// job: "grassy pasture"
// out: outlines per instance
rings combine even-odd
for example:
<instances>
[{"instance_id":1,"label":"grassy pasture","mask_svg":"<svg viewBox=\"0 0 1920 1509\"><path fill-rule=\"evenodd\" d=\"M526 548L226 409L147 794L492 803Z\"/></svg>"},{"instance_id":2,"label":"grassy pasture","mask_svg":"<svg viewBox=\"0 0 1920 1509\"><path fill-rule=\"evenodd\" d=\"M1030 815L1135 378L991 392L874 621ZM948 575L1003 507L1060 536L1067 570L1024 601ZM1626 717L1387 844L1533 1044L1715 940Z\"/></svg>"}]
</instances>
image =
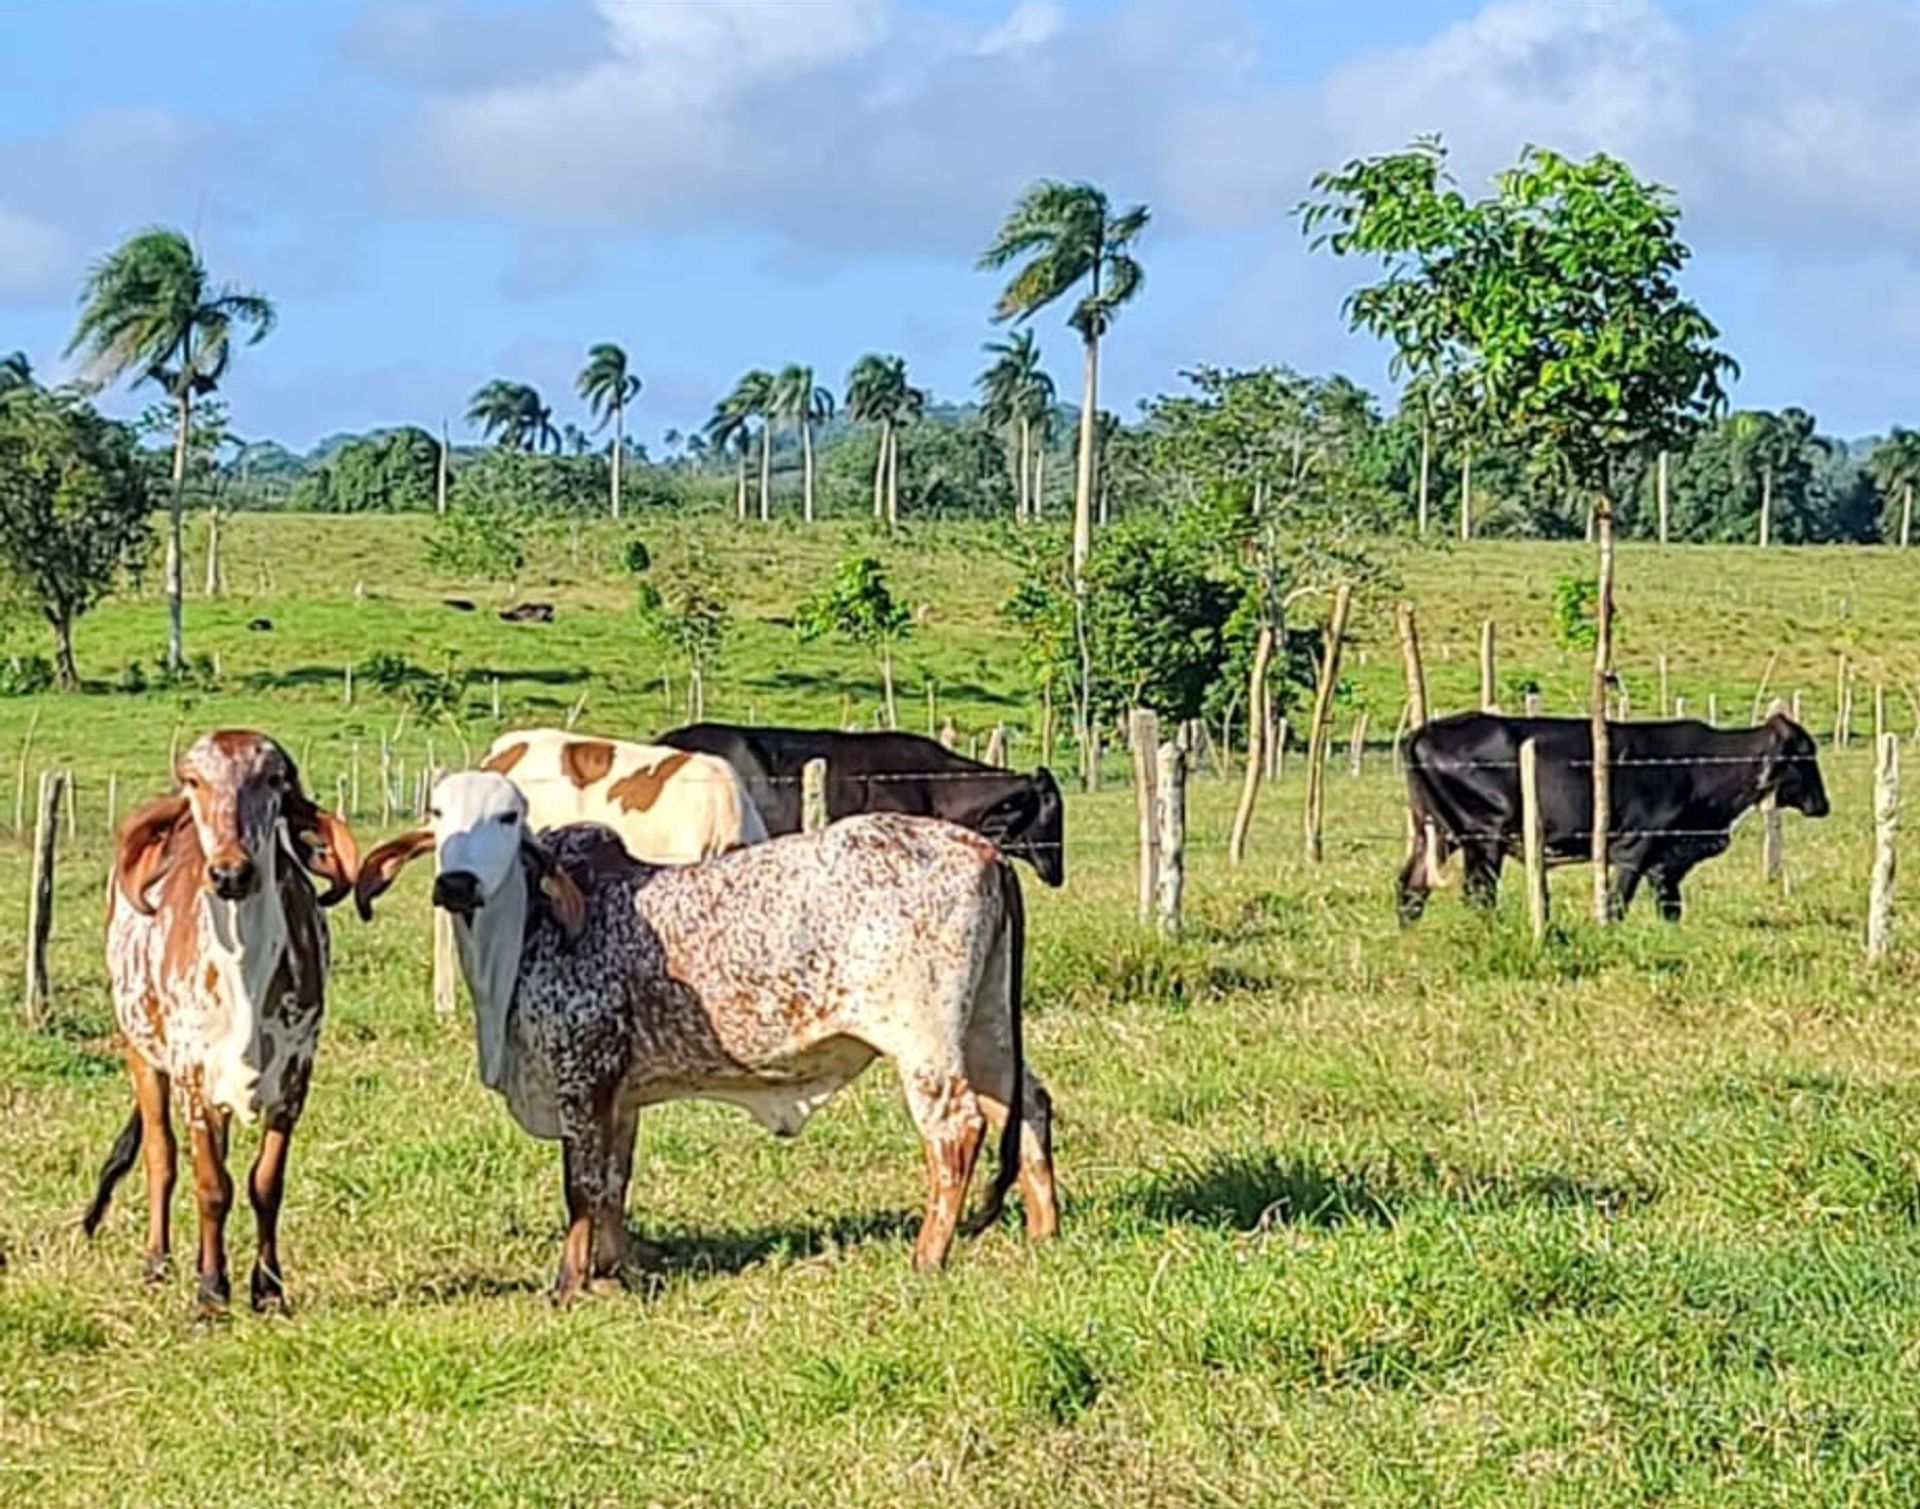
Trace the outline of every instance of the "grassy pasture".
<instances>
[{"instance_id":1,"label":"grassy pasture","mask_svg":"<svg viewBox=\"0 0 1920 1509\"><path fill-rule=\"evenodd\" d=\"M284 1232L293 1314L190 1325L191 1208L181 1193L174 1283L141 1289L137 1177L90 1249L74 1223L127 1102L98 953L105 778L118 774L122 805L160 786L171 732L257 723L300 751L324 793L360 745L364 808L374 806L374 744L399 726L400 702L365 687L344 707L338 670L379 648L499 672L508 721L557 720L585 692L583 726L644 734L671 719L601 533L544 543L519 591L560 605L553 626L512 626L438 606L443 594L507 600L422 576L417 521L240 518L227 529L231 598L189 606L189 649L220 653L219 690L0 701L7 778L36 705L33 764L69 763L80 778L79 842L62 851L55 1020L36 1035L0 1015L0 1504L572 1503L577 1504L1469 1502L1914 1503L1920 1485L1920 948L1873 977L1858 965L1868 856L1867 755L1860 745L1826 760L1835 816L1788 826L1791 895L1761 889L1754 830L1696 875L1680 930L1638 913L1604 940L1581 927L1583 875L1556 876L1568 933L1534 956L1513 894L1488 924L1444 896L1410 935L1390 921L1402 819L1384 751L1330 779L1328 862L1299 860L1299 763L1264 801L1249 865L1226 867L1229 783L1195 780L1187 937L1161 944L1132 925L1131 792L1071 797L1068 889L1031 887L1030 1057L1054 1087L1067 1228L1053 1249L1030 1251L1011 1225L959 1250L948 1274L922 1279L906 1266L922 1175L896 1088L879 1068L787 1145L720 1107L670 1106L644 1118L631 1219L666 1255L645 1292L604 1294L562 1316L543 1304L560 1234L558 1152L524 1137L477 1080L466 1021L438 1024L427 1007L424 885L404 880L375 927L337 918L333 998L312 1100L295 1144ZM1691 707L1744 714L1763 663L1826 729L1837 648L1891 688L1920 682L1912 614L1920 568L1890 552L1624 551L1622 671L1644 711L1662 648ZM825 721L872 715L878 678L846 648L798 644L778 620L859 534L692 524L709 542L733 573L742 627L708 702L716 715ZM1548 587L1585 548L1489 544L1402 560L1404 592L1420 605L1436 704L1472 701L1479 619L1500 620L1503 682L1537 678L1551 707L1568 707L1585 672L1548 639ZM986 533L952 525L881 549L900 588L930 607L901 668L909 708L928 673L964 730L1034 718L997 605L1010 580ZM81 629L82 672L105 680L161 644L162 608L151 595L107 606ZM1384 603L1367 608L1349 669L1377 730L1399 710L1399 668ZM0 837L0 980L18 980L25 846ZM484 684L470 694L469 743L492 737ZM426 755L411 718L395 744L411 771ZM244 1262L251 1216L237 1213L229 1237Z\"/></svg>"}]
</instances>

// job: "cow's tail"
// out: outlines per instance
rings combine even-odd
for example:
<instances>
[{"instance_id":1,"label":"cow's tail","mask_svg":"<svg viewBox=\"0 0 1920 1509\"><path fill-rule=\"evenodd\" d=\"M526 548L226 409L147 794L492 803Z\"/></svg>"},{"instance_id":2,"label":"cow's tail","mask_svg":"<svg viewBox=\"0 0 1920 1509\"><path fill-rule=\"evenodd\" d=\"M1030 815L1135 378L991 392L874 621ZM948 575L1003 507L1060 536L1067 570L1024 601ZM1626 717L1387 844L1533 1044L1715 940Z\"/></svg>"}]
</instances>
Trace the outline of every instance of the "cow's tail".
<instances>
[{"instance_id":1,"label":"cow's tail","mask_svg":"<svg viewBox=\"0 0 1920 1509\"><path fill-rule=\"evenodd\" d=\"M82 1219L82 1229L89 1239L94 1235L108 1208L114 1188L132 1166L141 1146L143 1126L140 1110L136 1106L110 1149L102 1167L95 1193Z\"/></svg>"},{"instance_id":2,"label":"cow's tail","mask_svg":"<svg viewBox=\"0 0 1920 1509\"><path fill-rule=\"evenodd\" d=\"M1023 1023L1023 994L1026 918L1021 883L1008 860L997 861L1007 942L1008 970L1007 1000L1011 1071L1011 1082L994 1180L974 1224L977 1230L997 1220L1010 1190L1019 1174L1024 1121L1025 1081Z\"/></svg>"}]
</instances>

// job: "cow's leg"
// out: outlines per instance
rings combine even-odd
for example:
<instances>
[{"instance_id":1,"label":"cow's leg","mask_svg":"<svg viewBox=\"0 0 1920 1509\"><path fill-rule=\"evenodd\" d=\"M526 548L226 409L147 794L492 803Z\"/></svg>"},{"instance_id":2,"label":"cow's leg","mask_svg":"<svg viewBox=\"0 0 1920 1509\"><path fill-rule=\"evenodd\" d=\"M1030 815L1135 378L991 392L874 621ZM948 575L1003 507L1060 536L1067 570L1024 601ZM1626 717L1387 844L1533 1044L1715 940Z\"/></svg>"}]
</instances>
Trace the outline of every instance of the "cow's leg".
<instances>
[{"instance_id":1,"label":"cow's leg","mask_svg":"<svg viewBox=\"0 0 1920 1509\"><path fill-rule=\"evenodd\" d=\"M1497 903L1500 872L1504 853L1501 843L1478 840L1462 844L1463 868L1463 894L1470 904L1490 911Z\"/></svg>"},{"instance_id":2,"label":"cow's leg","mask_svg":"<svg viewBox=\"0 0 1920 1509\"><path fill-rule=\"evenodd\" d=\"M556 1305L565 1306L591 1286L595 1216L604 1204L608 1170L607 1148L609 1140L604 1127L590 1118L574 1124L562 1114L563 1177L568 1220L561 1261L551 1296Z\"/></svg>"},{"instance_id":3,"label":"cow's leg","mask_svg":"<svg viewBox=\"0 0 1920 1509\"><path fill-rule=\"evenodd\" d=\"M1411 925L1422 916L1445 859L1445 843L1436 824L1430 821L1416 824L1410 821L1410 854L1400 873L1397 890L1398 914L1403 925Z\"/></svg>"},{"instance_id":4,"label":"cow's leg","mask_svg":"<svg viewBox=\"0 0 1920 1509\"><path fill-rule=\"evenodd\" d=\"M277 1243L278 1227L290 1141L297 1119L298 1111L282 1108L267 1121L248 1182L250 1200L256 1220L258 1243L250 1281L250 1303L256 1312L279 1309L284 1302L284 1289Z\"/></svg>"},{"instance_id":5,"label":"cow's leg","mask_svg":"<svg viewBox=\"0 0 1920 1509\"><path fill-rule=\"evenodd\" d=\"M1681 874L1663 870L1651 873L1658 913L1663 920L1676 923L1682 920L1683 907L1680 886Z\"/></svg>"},{"instance_id":6,"label":"cow's leg","mask_svg":"<svg viewBox=\"0 0 1920 1509\"><path fill-rule=\"evenodd\" d=\"M1017 1180L1024 1204L1026 1229L1030 1240L1045 1241L1057 1233L1059 1221L1051 1137L1051 1097L1037 1075L1023 1073L1022 1122ZM964 1235L975 1236L997 1224L1003 1212L1006 1180L997 1175L987 1197L962 1228ZM1003 1070L997 1095L986 1089L970 1063L969 1076L974 1078L979 1105L996 1138L1004 1127L1007 1111Z\"/></svg>"},{"instance_id":7,"label":"cow's leg","mask_svg":"<svg viewBox=\"0 0 1920 1509\"><path fill-rule=\"evenodd\" d=\"M199 1214L199 1280L198 1301L203 1315L213 1315L224 1311L231 1297L224 1238L225 1223L232 1204L233 1186L226 1165L228 1146L228 1117L226 1111L197 1104L190 1110L190 1131Z\"/></svg>"},{"instance_id":8,"label":"cow's leg","mask_svg":"<svg viewBox=\"0 0 1920 1509\"><path fill-rule=\"evenodd\" d=\"M142 1266L144 1281L155 1285L165 1280L170 1266L170 1211L177 1166L177 1148L170 1115L169 1076L152 1067L135 1049L129 1047L127 1057L142 1125L141 1146L147 1189L148 1231Z\"/></svg>"},{"instance_id":9,"label":"cow's leg","mask_svg":"<svg viewBox=\"0 0 1920 1509\"><path fill-rule=\"evenodd\" d=\"M900 1070L909 1111L922 1137L928 1169L928 1194L925 1215L913 1254L916 1268L937 1268L945 1262L958 1227L966 1194L986 1128L986 1120L975 1093L965 1076L950 1066L900 1064Z\"/></svg>"},{"instance_id":10,"label":"cow's leg","mask_svg":"<svg viewBox=\"0 0 1920 1509\"><path fill-rule=\"evenodd\" d=\"M634 1107L615 1111L610 1119L610 1144L606 1151L607 1168L602 1196L595 1213L592 1243L592 1276L617 1276L629 1258L629 1241L625 1221L627 1197L635 1148L638 1110Z\"/></svg>"}]
</instances>

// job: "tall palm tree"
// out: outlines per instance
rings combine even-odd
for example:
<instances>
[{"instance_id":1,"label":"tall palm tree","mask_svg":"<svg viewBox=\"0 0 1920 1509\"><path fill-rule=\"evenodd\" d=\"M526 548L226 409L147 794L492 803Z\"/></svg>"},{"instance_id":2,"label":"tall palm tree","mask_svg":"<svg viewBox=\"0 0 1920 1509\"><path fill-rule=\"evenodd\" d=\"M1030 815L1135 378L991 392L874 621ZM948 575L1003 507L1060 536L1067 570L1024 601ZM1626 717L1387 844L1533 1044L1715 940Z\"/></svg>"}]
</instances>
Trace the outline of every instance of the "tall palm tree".
<instances>
[{"instance_id":1,"label":"tall palm tree","mask_svg":"<svg viewBox=\"0 0 1920 1509\"><path fill-rule=\"evenodd\" d=\"M835 406L832 392L816 383L813 368L802 364L788 364L774 381L773 399L776 415L793 426L801 444L803 468L803 518L808 524L815 520L814 481L813 426L832 417Z\"/></svg>"},{"instance_id":2,"label":"tall palm tree","mask_svg":"<svg viewBox=\"0 0 1920 1509\"><path fill-rule=\"evenodd\" d=\"M874 520L898 526L898 436L901 428L920 416L928 399L924 391L909 384L904 357L871 353L860 358L850 372L847 385L846 413L855 420L875 424L879 432L873 487Z\"/></svg>"},{"instance_id":3,"label":"tall palm tree","mask_svg":"<svg viewBox=\"0 0 1920 1509\"><path fill-rule=\"evenodd\" d=\"M614 429L610 476L610 515L617 520L621 515L621 485L624 444L624 413L626 406L641 392L642 380L630 371L626 352L614 343L598 343L589 348L587 361L576 381L577 392L587 402L599 430L611 419Z\"/></svg>"},{"instance_id":4,"label":"tall palm tree","mask_svg":"<svg viewBox=\"0 0 1920 1509\"><path fill-rule=\"evenodd\" d=\"M93 266L82 288L80 315L66 354L84 353L84 371L94 380L108 385L131 374L135 383L152 382L166 393L175 410L166 575L169 621L167 664L176 671L184 665L182 510L194 400L215 392L230 363L236 332L251 346L269 334L277 318L272 303L263 295L214 282L189 239L177 230L156 226L137 233Z\"/></svg>"},{"instance_id":5,"label":"tall palm tree","mask_svg":"<svg viewBox=\"0 0 1920 1509\"><path fill-rule=\"evenodd\" d=\"M472 394L466 416L467 422L479 428L487 438L496 440L503 449L532 451L561 449L562 435L552 422L552 411L535 388L528 384L506 379L493 379Z\"/></svg>"},{"instance_id":6,"label":"tall palm tree","mask_svg":"<svg viewBox=\"0 0 1920 1509\"><path fill-rule=\"evenodd\" d=\"M724 457L730 452L736 457L736 517L743 522L747 519L747 461L751 445L752 408L742 399L740 386L718 402L705 427L706 438L715 453Z\"/></svg>"},{"instance_id":7,"label":"tall palm tree","mask_svg":"<svg viewBox=\"0 0 1920 1509\"><path fill-rule=\"evenodd\" d=\"M772 421L775 409L775 378L771 372L755 368L742 375L731 392L721 402L720 409L738 415L740 426L759 425L760 456L758 514L762 523L770 520L771 448Z\"/></svg>"},{"instance_id":8,"label":"tall palm tree","mask_svg":"<svg viewBox=\"0 0 1920 1509\"><path fill-rule=\"evenodd\" d=\"M1038 373L1038 349L1031 329L1022 329L1006 340L986 342L982 349L995 359L975 380L981 396L981 417L988 427L1005 435L1012 453L1009 458L1017 479L1016 518L1023 521L1030 516L1031 456L1032 441L1031 416L1024 398L1033 377Z\"/></svg>"},{"instance_id":9,"label":"tall palm tree","mask_svg":"<svg viewBox=\"0 0 1920 1509\"><path fill-rule=\"evenodd\" d=\"M1082 578L1090 545L1094 482L1099 346L1121 307L1134 297L1143 282L1143 269L1130 250L1150 219L1149 209L1141 204L1114 215L1106 194L1092 184L1042 180L1026 191L980 259L982 269L998 269L1022 262L993 308L995 321L1024 321L1084 283L1085 291L1075 303L1068 322L1082 338L1084 358L1072 562L1076 581Z\"/></svg>"},{"instance_id":10,"label":"tall palm tree","mask_svg":"<svg viewBox=\"0 0 1920 1509\"><path fill-rule=\"evenodd\" d=\"M1900 499L1898 542L1903 549L1912 544L1915 484L1920 481L1920 432L1896 425L1872 453L1870 465L1877 488L1888 504L1888 517L1891 518L1891 503L1896 496Z\"/></svg>"}]
</instances>

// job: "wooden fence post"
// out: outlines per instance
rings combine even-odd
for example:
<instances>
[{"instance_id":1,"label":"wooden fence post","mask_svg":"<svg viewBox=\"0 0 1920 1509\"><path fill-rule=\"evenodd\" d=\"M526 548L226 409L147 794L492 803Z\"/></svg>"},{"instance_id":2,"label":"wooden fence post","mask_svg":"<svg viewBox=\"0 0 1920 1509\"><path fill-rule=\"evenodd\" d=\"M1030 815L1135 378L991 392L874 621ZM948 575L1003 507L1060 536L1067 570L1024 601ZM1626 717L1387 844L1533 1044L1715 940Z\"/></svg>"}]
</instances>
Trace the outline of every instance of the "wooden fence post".
<instances>
[{"instance_id":1,"label":"wooden fence post","mask_svg":"<svg viewBox=\"0 0 1920 1509\"><path fill-rule=\"evenodd\" d=\"M1418 731L1429 719L1426 682L1414 608L1411 603L1401 602L1398 607L1396 615L1407 690L1410 730Z\"/></svg>"},{"instance_id":2,"label":"wooden fence post","mask_svg":"<svg viewBox=\"0 0 1920 1509\"><path fill-rule=\"evenodd\" d=\"M1325 769L1332 701L1340 666L1341 650L1351 604L1351 586L1344 582L1337 589L1325 640L1308 739L1306 773L1307 786L1303 820L1306 857L1317 865L1323 859L1323 833Z\"/></svg>"},{"instance_id":3,"label":"wooden fence post","mask_svg":"<svg viewBox=\"0 0 1920 1509\"><path fill-rule=\"evenodd\" d=\"M352 741L350 745L350 805L347 811L347 816L357 816L360 811L360 747L358 741Z\"/></svg>"},{"instance_id":4,"label":"wooden fence post","mask_svg":"<svg viewBox=\"0 0 1920 1509\"><path fill-rule=\"evenodd\" d=\"M22 742L17 764L12 826L15 833L24 832L27 821L26 804L27 780L31 752L40 715L40 708L36 707L30 717Z\"/></svg>"},{"instance_id":5,"label":"wooden fence post","mask_svg":"<svg viewBox=\"0 0 1920 1509\"><path fill-rule=\"evenodd\" d=\"M1283 716L1278 722L1273 747L1272 778L1277 785L1284 775L1287 750L1291 732L1290 720Z\"/></svg>"},{"instance_id":6,"label":"wooden fence post","mask_svg":"<svg viewBox=\"0 0 1920 1509\"><path fill-rule=\"evenodd\" d=\"M1541 694L1537 688L1531 688L1525 692L1523 706L1525 716L1530 718L1539 717L1541 710Z\"/></svg>"},{"instance_id":7,"label":"wooden fence post","mask_svg":"<svg viewBox=\"0 0 1920 1509\"><path fill-rule=\"evenodd\" d=\"M1670 666L1668 653L1663 650L1658 656L1658 676L1660 715L1662 719L1672 718L1673 714L1673 703L1670 690Z\"/></svg>"},{"instance_id":8,"label":"wooden fence post","mask_svg":"<svg viewBox=\"0 0 1920 1509\"><path fill-rule=\"evenodd\" d=\"M430 908L432 945L431 966L431 990L433 1010L437 1018L449 1018L455 1013L457 1005L457 984L460 972L456 946L453 917L443 908L435 906ZM423 803L423 808L430 803L431 785L436 785L449 773L440 768L432 771L428 797ZM346 779L341 777L343 796Z\"/></svg>"},{"instance_id":9,"label":"wooden fence post","mask_svg":"<svg viewBox=\"0 0 1920 1509\"><path fill-rule=\"evenodd\" d=\"M1101 723L1097 718L1089 717L1088 724L1086 760L1085 791L1096 794L1100 788L1100 780L1103 737Z\"/></svg>"},{"instance_id":10,"label":"wooden fence post","mask_svg":"<svg viewBox=\"0 0 1920 1509\"><path fill-rule=\"evenodd\" d=\"M984 755L985 763L998 766L1006 764L1007 755L1007 732L1004 723L996 723L989 736Z\"/></svg>"},{"instance_id":11,"label":"wooden fence post","mask_svg":"<svg viewBox=\"0 0 1920 1509\"><path fill-rule=\"evenodd\" d=\"M65 772L67 834L69 841L78 842L78 814L77 781L73 773L70 769Z\"/></svg>"},{"instance_id":12,"label":"wooden fence post","mask_svg":"<svg viewBox=\"0 0 1920 1509\"><path fill-rule=\"evenodd\" d=\"M1590 835L1593 891L1592 902L1595 923L1604 927L1613 920L1608 857L1611 819L1611 754L1607 710L1607 686L1612 663L1614 558L1614 524L1611 499L1601 495L1595 502L1595 517L1599 554L1594 659L1589 699L1592 751L1592 831Z\"/></svg>"},{"instance_id":13,"label":"wooden fence post","mask_svg":"<svg viewBox=\"0 0 1920 1509\"><path fill-rule=\"evenodd\" d=\"M1686 718L1687 700L1684 695L1678 695L1673 698L1673 711L1672 716L1676 719L1682 719Z\"/></svg>"},{"instance_id":14,"label":"wooden fence post","mask_svg":"<svg viewBox=\"0 0 1920 1509\"><path fill-rule=\"evenodd\" d=\"M1519 751L1521 792L1523 811L1523 850L1528 913L1533 942L1537 947L1544 943L1548 927L1549 904L1543 821L1539 797L1537 745L1530 737L1522 743Z\"/></svg>"},{"instance_id":15,"label":"wooden fence post","mask_svg":"<svg viewBox=\"0 0 1920 1509\"><path fill-rule=\"evenodd\" d=\"M1874 793L1875 848L1870 887L1866 958L1871 965L1884 961L1891 951L1893 932L1893 902L1896 868L1896 846L1899 810L1899 741L1897 735L1883 734L1878 741Z\"/></svg>"},{"instance_id":16,"label":"wooden fence post","mask_svg":"<svg viewBox=\"0 0 1920 1509\"><path fill-rule=\"evenodd\" d=\"M106 795L105 826L110 835L116 831L118 803L118 778L116 773L109 773L107 780Z\"/></svg>"},{"instance_id":17,"label":"wooden fence post","mask_svg":"<svg viewBox=\"0 0 1920 1509\"><path fill-rule=\"evenodd\" d=\"M1365 741L1368 723L1368 712L1362 708L1356 715L1351 731L1349 743L1349 774L1351 778L1358 778L1363 773L1363 765Z\"/></svg>"},{"instance_id":18,"label":"wooden fence post","mask_svg":"<svg viewBox=\"0 0 1920 1509\"><path fill-rule=\"evenodd\" d=\"M1248 686L1249 695L1246 762L1241 793L1230 832L1229 861L1236 866L1242 862L1257 798L1260 779L1271 772L1271 755L1266 747L1272 736L1272 714L1267 683L1275 636L1271 625L1263 624L1259 630Z\"/></svg>"},{"instance_id":19,"label":"wooden fence post","mask_svg":"<svg viewBox=\"0 0 1920 1509\"><path fill-rule=\"evenodd\" d=\"M1178 741L1169 741L1158 746L1157 797L1159 819L1157 909L1159 931L1169 935L1179 932L1184 884L1184 860L1186 813L1185 785L1187 769L1186 751Z\"/></svg>"},{"instance_id":20,"label":"wooden fence post","mask_svg":"<svg viewBox=\"0 0 1920 1509\"><path fill-rule=\"evenodd\" d=\"M1835 688L1835 716L1832 736L1833 748L1842 750L1848 746L1850 733L1850 680L1848 658L1843 650L1837 654Z\"/></svg>"},{"instance_id":21,"label":"wooden fence post","mask_svg":"<svg viewBox=\"0 0 1920 1509\"><path fill-rule=\"evenodd\" d=\"M29 912L26 942L26 975L23 1007L26 1024L31 1028L41 1025L52 999L47 953L53 918L55 867L59 811L65 780L64 772L56 770L42 771L39 786L38 811L29 894Z\"/></svg>"},{"instance_id":22,"label":"wooden fence post","mask_svg":"<svg viewBox=\"0 0 1920 1509\"><path fill-rule=\"evenodd\" d=\"M1143 924L1152 918L1158 893L1160 824L1157 790L1157 761L1159 749L1158 717L1150 710L1136 707L1130 714L1129 733L1136 789L1138 833L1138 917Z\"/></svg>"},{"instance_id":23,"label":"wooden fence post","mask_svg":"<svg viewBox=\"0 0 1920 1509\"><path fill-rule=\"evenodd\" d=\"M958 740L958 730L950 714L940 729L938 740L944 748L951 750L955 748Z\"/></svg>"},{"instance_id":24,"label":"wooden fence post","mask_svg":"<svg viewBox=\"0 0 1920 1509\"><path fill-rule=\"evenodd\" d=\"M1708 722L1711 727L1718 727L1720 718L1718 693L1710 693L1708 697Z\"/></svg>"},{"instance_id":25,"label":"wooden fence post","mask_svg":"<svg viewBox=\"0 0 1920 1509\"><path fill-rule=\"evenodd\" d=\"M823 758L813 758L804 763L802 773L802 828L804 832L818 832L828 825L827 784L827 761Z\"/></svg>"},{"instance_id":26,"label":"wooden fence post","mask_svg":"<svg viewBox=\"0 0 1920 1509\"><path fill-rule=\"evenodd\" d=\"M1483 620L1480 638L1480 706L1482 711L1497 712L1496 647L1496 625L1492 618Z\"/></svg>"},{"instance_id":27,"label":"wooden fence post","mask_svg":"<svg viewBox=\"0 0 1920 1509\"><path fill-rule=\"evenodd\" d=\"M354 668L350 662L344 667L343 686L343 704L349 707L353 706L355 697L354 678Z\"/></svg>"}]
</instances>

